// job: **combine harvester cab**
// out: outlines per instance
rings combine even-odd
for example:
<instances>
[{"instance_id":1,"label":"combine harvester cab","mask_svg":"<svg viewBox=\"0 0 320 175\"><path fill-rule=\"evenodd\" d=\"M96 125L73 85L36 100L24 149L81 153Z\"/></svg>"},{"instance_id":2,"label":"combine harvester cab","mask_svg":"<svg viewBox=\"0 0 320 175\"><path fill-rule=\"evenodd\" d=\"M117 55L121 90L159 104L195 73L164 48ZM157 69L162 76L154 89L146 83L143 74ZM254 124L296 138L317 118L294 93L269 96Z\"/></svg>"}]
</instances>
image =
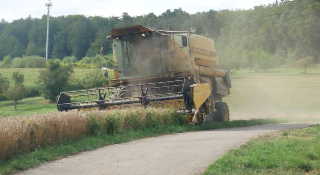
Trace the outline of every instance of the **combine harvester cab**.
<instances>
[{"instance_id":1,"label":"combine harvester cab","mask_svg":"<svg viewBox=\"0 0 320 175\"><path fill-rule=\"evenodd\" d=\"M136 25L127 27L113 29L107 39L113 40L113 59L115 63L114 75L114 79L110 80L108 86L92 89L77 91L62 92L58 100L57 105L59 111L66 111L76 109L93 109L108 110L122 108L145 107L149 106L154 107L169 108L173 108L187 114L187 118L190 122L199 123L217 121L229 121L229 110L226 103L222 102L222 98L230 94L231 83L229 75L227 71L219 69L217 63L215 46L213 40L188 31L173 31L155 30L141 26Z\"/></svg>"}]
</instances>

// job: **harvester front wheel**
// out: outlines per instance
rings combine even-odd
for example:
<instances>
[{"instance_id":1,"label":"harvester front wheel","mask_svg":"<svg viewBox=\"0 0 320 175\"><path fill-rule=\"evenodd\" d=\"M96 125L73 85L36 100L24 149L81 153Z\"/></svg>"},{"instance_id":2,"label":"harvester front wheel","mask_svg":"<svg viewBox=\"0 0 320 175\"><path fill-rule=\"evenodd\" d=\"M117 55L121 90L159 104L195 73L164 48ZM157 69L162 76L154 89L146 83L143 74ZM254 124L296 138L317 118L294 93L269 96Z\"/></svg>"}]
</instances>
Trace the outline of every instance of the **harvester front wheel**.
<instances>
[{"instance_id":1,"label":"harvester front wheel","mask_svg":"<svg viewBox=\"0 0 320 175\"><path fill-rule=\"evenodd\" d=\"M215 104L216 112L214 114L214 121L229 121L229 111L227 103L223 102L218 102L216 103Z\"/></svg>"}]
</instances>

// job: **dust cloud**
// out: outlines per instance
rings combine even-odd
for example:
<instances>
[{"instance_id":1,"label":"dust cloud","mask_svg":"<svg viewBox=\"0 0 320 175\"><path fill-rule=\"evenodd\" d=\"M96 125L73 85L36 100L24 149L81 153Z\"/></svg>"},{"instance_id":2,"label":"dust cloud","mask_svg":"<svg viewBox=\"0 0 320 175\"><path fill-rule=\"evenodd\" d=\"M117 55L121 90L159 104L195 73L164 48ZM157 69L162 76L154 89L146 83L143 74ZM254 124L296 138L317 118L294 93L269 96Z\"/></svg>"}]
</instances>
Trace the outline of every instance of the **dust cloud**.
<instances>
[{"instance_id":1,"label":"dust cloud","mask_svg":"<svg viewBox=\"0 0 320 175\"><path fill-rule=\"evenodd\" d=\"M287 75L268 73L244 73L244 74L233 79L233 87L231 90L231 95L223 99L229 104L230 116L231 120L251 119L262 118L279 118L291 121L297 121L320 122L320 75L304 75L300 74L292 75Z\"/></svg>"}]
</instances>

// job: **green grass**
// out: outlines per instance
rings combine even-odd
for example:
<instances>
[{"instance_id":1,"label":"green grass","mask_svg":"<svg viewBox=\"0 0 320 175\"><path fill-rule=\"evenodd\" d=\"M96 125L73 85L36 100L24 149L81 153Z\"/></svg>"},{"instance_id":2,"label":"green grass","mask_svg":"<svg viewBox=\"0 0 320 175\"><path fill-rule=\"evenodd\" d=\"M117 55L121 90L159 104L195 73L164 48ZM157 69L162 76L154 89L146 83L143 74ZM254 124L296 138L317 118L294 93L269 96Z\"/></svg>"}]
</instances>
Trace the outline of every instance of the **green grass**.
<instances>
[{"instance_id":1,"label":"green grass","mask_svg":"<svg viewBox=\"0 0 320 175\"><path fill-rule=\"evenodd\" d=\"M273 123L278 123L280 120L262 119L258 120L254 120L225 122L200 125L196 126L187 124L168 126L159 127L133 131L134 130L113 135L104 134L94 135L95 136L89 135L78 140L68 142L64 142L56 146L48 147L36 150L30 153L26 154L22 154L5 161L0 161L0 174L4 175L5 174L12 173L20 170L24 170L30 168L35 167L42 163L55 160L84 151L92 150L100 147L120 143L127 142L139 139L167 134L172 133L179 133L189 131L197 131L215 129L223 128L240 127Z\"/></svg>"},{"instance_id":2,"label":"green grass","mask_svg":"<svg viewBox=\"0 0 320 175\"><path fill-rule=\"evenodd\" d=\"M311 127L300 129L293 129L284 131L276 132L258 137L258 138L253 139L240 147L236 149L231 150L221 158L207 168L204 174L225 174L232 175L261 174L282 174L286 175L301 174L320 174L320 125L316 125Z\"/></svg>"},{"instance_id":3,"label":"green grass","mask_svg":"<svg viewBox=\"0 0 320 175\"><path fill-rule=\"evenodd\" d=\"M11 101L0 101L0 117L13 116L33 114L43 114L49 112L57 111L56 108L56 104L43 99L43 97L37 97L35 98L26 98L21 101L18 102L18 110L14 110L14 103ZM40 68L10 68L6 69L0 68L0 73L4 76L8 78L10 82L12 81L11 77L13 72L19 71L19 72L24 74L25 81L24 82L25 86L30 87L35 87L37 86L36 81L38 79ZM77 80L75 79L85 77L85 74L90 72L93 70L91 69L74 69L74 76L73 74L72 80ZM110 72L109 73L109 74L112 78L113 74L114 73Z\"/></svg>"},{"instance_id":4,"label":"green grass","mask_svg":"<svg viewBox=\"0 0 320 175\"><path fill-rule=\"evenodd\" d=\"M0 102L0 117L16 116L20 115L37 114L45 114L45 113L57 111L56 103L52 103L48 100L43 99L43 97L37 97L33 98L27 98L22 100L18 102L17 110L14 109L14 102L12 101L4 101Z\"/></svg>"}]
</instances>

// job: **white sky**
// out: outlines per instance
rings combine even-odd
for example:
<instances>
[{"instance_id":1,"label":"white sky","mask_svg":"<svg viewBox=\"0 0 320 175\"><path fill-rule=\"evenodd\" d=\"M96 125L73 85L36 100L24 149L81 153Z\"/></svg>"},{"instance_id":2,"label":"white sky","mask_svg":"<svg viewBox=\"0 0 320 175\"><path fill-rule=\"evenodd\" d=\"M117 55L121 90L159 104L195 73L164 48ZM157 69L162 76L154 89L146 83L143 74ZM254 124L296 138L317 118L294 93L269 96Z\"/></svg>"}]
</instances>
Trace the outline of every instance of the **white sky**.
<instances>
[{"instance_id":1,"label":"white sky","mask_svg":"<svg viewBox=\"0 0 320 175\"><path fill-rule=\"evenodd\" d=\"M276 1L277 0L111 0L52 0L53 5L51 9L51 16L58 16L76 14L82 14L88 16L101 16L105 17L114 16L120 16L124 12L128 12L130 16L134 16L146 14L152 12L158 15L164 12L168 9L173 9L181 7L185 11L192 14L198 12L207 11L211 9L217 10L228 9L249 9L255 6L263 4L267 5ZM30 15L34 18L40 18L42 15L48 13L45 4L49 0L0 0L0 18L10 22L16 19L28 17Z\"/></svg>"}]
</instances>

